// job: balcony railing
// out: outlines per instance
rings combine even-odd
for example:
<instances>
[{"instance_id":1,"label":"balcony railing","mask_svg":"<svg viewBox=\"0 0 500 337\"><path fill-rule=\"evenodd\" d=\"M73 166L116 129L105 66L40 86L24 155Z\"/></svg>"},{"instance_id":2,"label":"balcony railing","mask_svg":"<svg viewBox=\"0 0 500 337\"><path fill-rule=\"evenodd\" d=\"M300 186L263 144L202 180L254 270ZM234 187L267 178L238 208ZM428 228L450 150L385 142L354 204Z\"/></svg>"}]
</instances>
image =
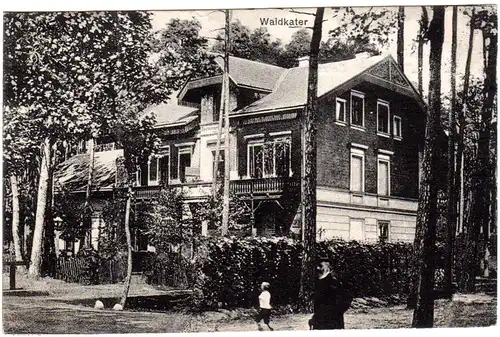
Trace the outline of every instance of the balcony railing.
<instances>
[{"instance_id":1,"label":"balcony railing","mask_svg":"<svg viewBox=\"0 0 500 337\"><path fill-rule=\"evenodd\" d=\"M288 192L296 192L300 187L300 180L295 178L287 178L276 177L272 178L249 179L237 180L230 181L230 189L231 193L242 196L250 196L281 195ZM188 197L197 198L204 198L211 194L211 182L190 182L192 183L178 184L172 184L171 187L183 189ZM135 188L135 195L137 199L150 199L156 197L159 191L159 186L139 186Z\"/></svg>"},{"instance_id":2,"label":"balcony railing","mask_svg":"<svg viewBox=\"0 0 500 337\"><path fill-rule=\"evenodd\" d=\"M291 178L274 177L272 178L265 178L242 180L231 181L230 189L232 193L239 195L251 195L274 194L281 194L291 190L295 190L300 187L300 180Z\"/></svg>"}]
</instances>

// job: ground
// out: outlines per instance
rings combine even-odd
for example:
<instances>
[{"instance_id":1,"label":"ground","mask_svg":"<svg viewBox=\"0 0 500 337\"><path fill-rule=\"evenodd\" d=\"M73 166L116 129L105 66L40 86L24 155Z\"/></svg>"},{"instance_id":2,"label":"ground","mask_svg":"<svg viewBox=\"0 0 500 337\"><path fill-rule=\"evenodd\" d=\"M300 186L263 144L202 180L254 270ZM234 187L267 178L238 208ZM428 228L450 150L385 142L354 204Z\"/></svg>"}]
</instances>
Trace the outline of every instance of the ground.
<instances>
[{"instance_id":1,"label":"ground","mask_svg":"<svg viewBox=\"0 0 500 337\"><path fill-rule=\"evenodd\" d=\"M100 297L104 294L119 294L121 285L95 286L84 286L59 283L53 279L29 284L36 289L39 293L13 295L4 293L3 300L3 328L5 333L128 333L191 332L240 331L256 331L256 326L251 317L234 314L234 311L208 312L200 315L178 312L117 312L107 309L99 311L90 307L68 301L72 295L74 300L92 296ZM496 296L483 294L473 294L469 295L455 295L453 301L440 300L436 302L435 327L469 327L490 326L496 324ZM412 311L407 310L402 306L392 306L351 309L346 313L346 329L403 328L409 328L411 324ZM307 321L311 315L297 314L273 316L271 325L277 330L308 330ZM145 284L132 286L132 293L138 294L143 293L150 295L160 293ZM7 284L4 277L3 287Z\"/></svg>"}]
</instances>

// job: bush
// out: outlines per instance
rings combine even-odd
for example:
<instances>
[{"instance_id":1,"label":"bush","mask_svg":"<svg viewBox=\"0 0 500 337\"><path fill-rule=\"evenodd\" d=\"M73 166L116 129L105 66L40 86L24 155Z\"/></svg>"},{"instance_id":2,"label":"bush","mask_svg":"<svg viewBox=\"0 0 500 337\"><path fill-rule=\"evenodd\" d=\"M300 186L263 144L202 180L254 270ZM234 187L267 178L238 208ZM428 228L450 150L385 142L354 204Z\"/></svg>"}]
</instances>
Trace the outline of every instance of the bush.
<instances>
[{"instance_id":1,"label":"bush","mask_svg":"<svg viewBox=\"0 0 500 337\"><path fill-rule=\"evenodd\" d=\"M152 254L146 258L143 268L147 283L149 284L168 287L179 288L188 288L194 284L194 271L192 263L179 253L160 253L158 254Z\"/></svg>"},{"instance_id":2,"label":"bush","mask_svg":"<svg viewBox=\"0 0 500 337\"><path fill-rule=\"evenodd\" d=\"M257 305L261 282L266 281L271 284L270 290L274 306L296 305L299 297L302 244L289 239L279 238L268 239L262 238L231 239L225 238L207 238L204 243L204 256L199 258L199 268L194 287L200 295L198 303L203 309L219 307L249 307ZM373 296L382 297L397 294L404 294L408 291L409 263L411 255L411 245L398 243L364 244L353 241L331 240L319 242L317 249L318 254L328 255L332 262L332 266L351 293L356 297Z\"/></svg>"}]
</instances>

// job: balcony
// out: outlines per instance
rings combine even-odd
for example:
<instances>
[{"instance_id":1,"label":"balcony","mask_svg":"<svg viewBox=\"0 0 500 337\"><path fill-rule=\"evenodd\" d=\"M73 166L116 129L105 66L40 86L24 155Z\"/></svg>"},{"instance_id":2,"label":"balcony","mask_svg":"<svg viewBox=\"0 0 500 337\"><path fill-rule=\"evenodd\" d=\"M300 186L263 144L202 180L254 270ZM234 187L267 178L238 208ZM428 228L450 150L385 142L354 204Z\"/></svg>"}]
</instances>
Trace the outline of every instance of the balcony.
<instances>
[{"instance_id":1,"label":"balcony","mask_svg":"<svg viewBox=\"0 0 500 337\"><path fill-rule=\"evenodd\" d=\"M182 189L187 199L205 199L211 192L211 183L207 182L191 182L187 183L180 183L170 184L170 187ZM156 185L152 185L148 186L138 186L134 188L135 194L136 199L142 200L154 198L158 195L160 187Z\"/></svg>"},{"instance_id":2,"label":"balcony","mask_svg":"<svg viewBox=\"0 0 500 337\"><path fill-rule=\"evenodd\" d=\"M276 198L281 196L286 193L300 193L300 180L295 178L285 178L276 177L272 178L249 179L239 180L234 180L230 182L230 193L246 198L254 197L259 199L270 198ZM170 184L171 187L183 189L188 199L203 199L207 197L211 194L211 188L212 184L209 182L189 182L182 184ZM155 198L158 194L159 190L159 186L139 186L135 188L135 194L136 198L141 200Z\"/></svg>"},{"instance_id":3,"label":"balcony","mask_svg":"<svg viewBox=\"0 0 500 337\"><path fill-rule=\"evenodd\" d=\"M248 179L231 181L230 189L232 193L241 196L268 196L266 197L275 196L280 196L285 193L300 191L300 180L293 178L274 177L270 178Z\"/></svg>"}]
</instances>

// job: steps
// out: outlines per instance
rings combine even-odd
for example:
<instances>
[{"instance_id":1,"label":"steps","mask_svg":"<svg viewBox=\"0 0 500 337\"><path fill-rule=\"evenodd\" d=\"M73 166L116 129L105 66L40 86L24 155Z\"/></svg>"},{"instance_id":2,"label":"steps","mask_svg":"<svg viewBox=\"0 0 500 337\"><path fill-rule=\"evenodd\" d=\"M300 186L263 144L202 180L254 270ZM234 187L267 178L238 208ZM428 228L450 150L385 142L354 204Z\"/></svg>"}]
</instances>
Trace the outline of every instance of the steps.
<instances>
[{"instance_id":1,"label":"steps","mask_svg":"<svg viewBox=\"0 0 500 337\"><path fill-rule=\"evenodd\" d=\"M481 292L489 294L496 294L497 292L497 279L495 278L491 278L477 277L476 280L476 292Z\"/></svg>"}]
</instances>

